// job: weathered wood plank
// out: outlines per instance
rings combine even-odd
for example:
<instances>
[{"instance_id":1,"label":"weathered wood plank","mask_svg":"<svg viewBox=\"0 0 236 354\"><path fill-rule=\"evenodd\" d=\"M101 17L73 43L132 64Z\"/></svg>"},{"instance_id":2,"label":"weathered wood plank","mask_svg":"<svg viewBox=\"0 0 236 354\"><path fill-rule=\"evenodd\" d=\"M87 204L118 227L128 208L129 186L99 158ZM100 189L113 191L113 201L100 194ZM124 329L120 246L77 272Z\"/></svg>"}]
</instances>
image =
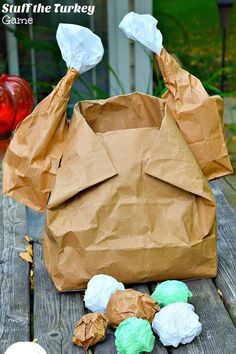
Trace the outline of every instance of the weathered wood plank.
<instances>
[{"instance_id":1,"label":"weathered wood plank","mask_svg":"<svg viewBox=\"0 0 236 354\"><path fill-rule=\"evenodd\" d=\"M65 354L84 353L84 350L72 344L71 339L74 326L84 313L84 307L81 293L70 293L62 294L58 293L47 272L44 263L42 253L42 247L40 244L34 243L35 277L34 302L34 334L38 341L45 349L49 354Z\"/></svg>"},{"instance_id":2,"label":"weathered wood plank","mask_svg":"<svg viewBox=\"0 0 236 354\"><path fill-rule=\"evenodd\" d=\"M34 242L34 336L38 339L38 343L43 346L46 351L55 354L61 354L61 346L63 334L61 333L60 326L60 297L46 271L42 256L42 246Z\"/></svg>"},{"instance_id":3,"label":"weathered wood plank","mask_svg":"<svg viewBox=\"0 0 236 354\"><path fill-rule=\"evenodd\" d=\"M7 348L13 343L20 341L26 341L30 339L30 302L29 279L29 267L27 263L20 259L19 254L25 250L26 244L23 240L26 233L25 210L23 206L4 196L0 192L0 241L1 245L0 252L0 302L1 306L0 317L0 353L4 353ZM0 162L0 189L2 183L1 160Z\"/></svg>"},{"instance_id":4,"label":"weathered wood plank","mask_svg":"<svg viewBox=\"0 0 236 354\"><path fill-rule=\"evenodd\" d=\"M236 192L236 174L232 174L234 175L229 175L225 177L224 176L224 180L225 180L231 185L235 192Z\"/></svg>"},{"instance_id":5,"label":"weathered wood plank","mask_svg":"<svg viewBox=\"0 0 236 354\"><path fill-rule=\"evenodd\" d=\"M129 286L126 286L126 288L130 288L136 291L139 291L150 295L150 292L147 284L143 283L145 284L133 284Z\"/></svg>"},{"instance_id":6,"label":"weathered wood plank","mask_svg":"<svg viewBox=\"0 0 236 354\"><path fill-rule=\"evenodd\" d=\"M211 182L211 184L213 188L216 187L221 190L227 200L235 212L236 212L236 175L231 175L233 176L228 176L224 178L221 178L213 182Z\"/></svg>"},{"instance_id":7,"label":"weathered wood plank","mask_svg":"<svg viewBox=\"0 0 236 354\"><path fill-rule=\"evenodd\" d=\"M62 354L66 353L71 354L86 353L83 349L73 344L71 340L74 328L77 323L84 314L85 312L84 304L81 291L74 293L67 293L61 294L60 298L61 302L61 330L63 334L62 349Z\"/></svg>"},{"instance_id":8,"label":"weathered wood plank","mask_svg":"<svg viewBox=\"0 0 236 354\"><path fill-rule=\"evenodd\" d=\"M186 282L193 294L191 301L195 308L195 312L199 315L203 328L201 335L196 338L193 342L175 349L173 348L171 352L175 354L209 354L236 353L236 330L231 319L220 298L211 279L205 279L201 280L198 280Z\"/></svg>"},{"instance_id":9,"label":"weathered wood plank","mask_svg":"<svg viewBox=\"0 0 236 354\"><path fill-rule=\"evenodd\" d=\"M218 251L219 257L218 274L214 282L223 294L223 300L226 307L235 325L236 325L236 214L227 201L225 197L221 191L218 186L218 182L214 182L212 185L213 189L217 202L218 235Z\"/></svg>"},{"instance_id":10,"label":"weathered wood plank","mask_svg":"<svg viewBox=\"0 0 236 354\"><path fill-rule=\"evenodd\" d=\"M107 332L106 337L104 341L94 346L94 354L102 354L106 353L113 354L117 354L117 352L115 346L115 331L110 328L109 328Z\"/></svg>"},{"instance_id":11,"label":"weathered wood plank","mask_svg":"<svg viewBox=\"0 0 236 354\"><path fill-rule=\"evenodd\" d=\"M27 229L27 233L32 239L38 243L42 243L42 236L46 220L45 213L41 213L29 208L30 207L26 207L26 211Z\"/></svg>"}]
</instances>

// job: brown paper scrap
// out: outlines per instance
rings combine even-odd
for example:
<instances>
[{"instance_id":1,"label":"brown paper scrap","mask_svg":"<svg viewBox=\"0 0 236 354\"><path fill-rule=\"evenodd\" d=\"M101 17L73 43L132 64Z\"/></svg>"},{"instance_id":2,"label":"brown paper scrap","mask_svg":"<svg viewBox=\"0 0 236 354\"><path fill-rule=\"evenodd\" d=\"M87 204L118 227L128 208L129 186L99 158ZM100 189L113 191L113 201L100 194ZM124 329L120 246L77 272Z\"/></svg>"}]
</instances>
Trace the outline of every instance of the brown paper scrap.
<instances>
[{"instance_id":1,"label":"brown paper scrap","mask_svg":"<svg viewBox=\"0 0 236 354\"><path fill-rule=\"evenodd\" d=\"M108 303L106 311L106 315L108 319L111 326L115 328L119 325L122 321L131 317L136 317L148 320L151 323L153 319L156 312L160 311L160 308L156 301L147 294L137 291L130 289L125 290L119 290L114 293L111 297Z\"/></svg>"},{"instance_id":2,"label":"brown paper scrap","mask_svg":"<svg viewBox=\"0 0 236 354\"><path fill-rule=\"evenodd\" d=\"M72 342L77 345L83 347L86 351L91 346L103 340L104 340L107 327L108 327L108 322L107 317L100 313L90 313L85 315L80 319L80 320L75 327L72 339Z\"/></svg>"}]
</instances>

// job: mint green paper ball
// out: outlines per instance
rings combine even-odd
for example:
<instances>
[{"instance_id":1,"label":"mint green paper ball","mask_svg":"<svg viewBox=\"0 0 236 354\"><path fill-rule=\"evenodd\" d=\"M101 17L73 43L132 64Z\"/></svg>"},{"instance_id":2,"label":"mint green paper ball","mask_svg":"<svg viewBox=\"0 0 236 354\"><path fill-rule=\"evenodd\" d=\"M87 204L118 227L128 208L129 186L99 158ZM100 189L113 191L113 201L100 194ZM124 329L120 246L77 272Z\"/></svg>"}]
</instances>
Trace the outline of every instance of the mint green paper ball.
<instances>
[{"instance_id":1,"label":"mint green paper ball","mask_svg":"<svg viewBox=\"0 0 236 354\"><path fill-rule=\"evenodd\" d=\"M163 282L157 286L155 290L151 296L153 299L157 301L160 307L165 307L166 305L178 302L183 302L187 303L189 298L193 297L191 292L188 288L186 284L180 281L173 280L169 280L164 282Z\"/></svg>"},{"instance_id":2,"label":"mint green paper ball","mask_svg":"<svg viewBox=\"0 0 236 354\"><path fill-rule=\"evenodd\" d=\"M146 320L135 317L130 317L132 318L127 319L120 323L118 327L115 332L115 343L118 354L139 354L145 352L152 352L154 347L155 339L151 327L150 323Z\"/></svg>"}]
</instances>

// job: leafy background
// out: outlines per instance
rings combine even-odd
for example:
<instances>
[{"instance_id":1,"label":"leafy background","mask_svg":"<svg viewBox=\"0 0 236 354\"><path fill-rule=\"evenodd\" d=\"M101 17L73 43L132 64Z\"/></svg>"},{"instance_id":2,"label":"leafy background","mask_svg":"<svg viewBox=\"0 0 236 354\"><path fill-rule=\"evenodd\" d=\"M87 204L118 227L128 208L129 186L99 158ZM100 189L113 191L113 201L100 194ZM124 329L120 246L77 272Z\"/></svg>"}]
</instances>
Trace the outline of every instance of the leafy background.
<instances>
[{"instance_id":1,"label":"leafy background","mask_svg":"<svg viewBox=\"0 0 236 354\"><path fill-rule=\"evenodd\" d=\"M171 52L176 54L180 59L183 65L189 71L201 79L210 94L219 93L220 86L221 66L222 40L218 8L216 0L207 0L203 1L195 0L169 0L167 1L160 0L153 1L154 9L154 15L159 21L158 26L163 33L164 43L165 47ZM226 73L227 78L225 88L226 94L236 95L236 3L232 10L232 14L229 29L227 33L226 66L227 66Z\"/></svg>"}]
</instances>

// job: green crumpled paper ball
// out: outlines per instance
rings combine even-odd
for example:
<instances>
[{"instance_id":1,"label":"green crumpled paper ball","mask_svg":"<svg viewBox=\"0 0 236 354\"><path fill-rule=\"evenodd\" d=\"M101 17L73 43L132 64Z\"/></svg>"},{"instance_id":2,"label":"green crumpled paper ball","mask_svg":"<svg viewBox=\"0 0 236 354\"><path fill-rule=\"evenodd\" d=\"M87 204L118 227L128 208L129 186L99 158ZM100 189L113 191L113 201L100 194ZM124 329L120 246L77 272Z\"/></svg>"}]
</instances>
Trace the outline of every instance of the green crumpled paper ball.
<instances>
[{"instance_id":1,"label":"green crumpled paper ball","mask_svg":"<svg viewBox=\"0 0 236 354\"><path fill-rule=\"evenodd\" d=\"M155 339L151 327L150 323L146 320L135 317L130 317L132 318L127 319L120 323L118 327L115 332L115 336L116 338L115 343L118 354L139 354L145 352L152 352L154 347Z\"/></svg>"},{"instance_id":2,"label":"green crumpled paper ball","mask_svg":"<svg viewBox=\"0 0 236 354\"><path fill-rule=\"evenodd\" d=\"M160 307L164 307L167 305L178 302L183 302L187 303L189 298L193 297L191 292L188 288L186 284L180 281L173 280L169 280L164 282L163 282L157 286L155 290L151 296L153 299L157 301Z\"/></svg>"}]
</instances>

